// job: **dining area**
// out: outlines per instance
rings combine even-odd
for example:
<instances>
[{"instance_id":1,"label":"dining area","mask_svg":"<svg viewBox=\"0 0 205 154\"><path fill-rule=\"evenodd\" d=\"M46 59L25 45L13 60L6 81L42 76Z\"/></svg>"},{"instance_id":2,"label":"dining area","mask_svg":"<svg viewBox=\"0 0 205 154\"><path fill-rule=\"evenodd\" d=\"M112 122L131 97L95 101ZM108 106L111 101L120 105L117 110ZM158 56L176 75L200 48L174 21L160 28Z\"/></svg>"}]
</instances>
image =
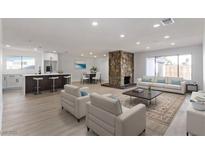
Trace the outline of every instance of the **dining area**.
<instances>
[{"instance_id":1,"label":"dining area","mask_svg":"<svg viewBox=\"0 0 205 154\"><path fill-rule=\"evenodd\" d=\"M86 84L84 83L89 84L94 84L101 83L101 73L99 72L82 72L81 79L81 84Z\"/></svg>"}]
</instances>

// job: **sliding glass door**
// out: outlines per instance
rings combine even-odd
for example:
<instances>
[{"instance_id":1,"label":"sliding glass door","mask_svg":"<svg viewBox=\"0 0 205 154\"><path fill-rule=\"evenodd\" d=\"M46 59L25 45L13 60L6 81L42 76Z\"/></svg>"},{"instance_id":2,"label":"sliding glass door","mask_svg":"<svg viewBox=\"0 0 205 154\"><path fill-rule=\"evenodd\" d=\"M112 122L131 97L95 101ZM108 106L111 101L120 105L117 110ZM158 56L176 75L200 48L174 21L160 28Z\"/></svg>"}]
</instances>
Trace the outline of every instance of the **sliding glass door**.
<instances>
[{"instance_id":1,"label":"sliding glass door","mask_svg":"<svg viewBox=\"0 0 205 154\"><path fill-rule=\"evenodd\" d=\"M191 80L191 55L174 55L172 56L163 56L146 58L146 75L151 76L172 77L182 77L182 78L187 80Z\"/></svg>"},{"instance_id":2,"label":"sliding glass door","mask_svg":"<svg viewBox=\"0 0 205 154\"><path fill-rule=\"evenodd\" d=\"M177 77L178 75L177 66L178 68L177 63L177 56L167 56L165 57L156 57L156 75L159 76L166 77L164 76L168 77L166 76L171 77Z\"/></svg>"}]
</instances>

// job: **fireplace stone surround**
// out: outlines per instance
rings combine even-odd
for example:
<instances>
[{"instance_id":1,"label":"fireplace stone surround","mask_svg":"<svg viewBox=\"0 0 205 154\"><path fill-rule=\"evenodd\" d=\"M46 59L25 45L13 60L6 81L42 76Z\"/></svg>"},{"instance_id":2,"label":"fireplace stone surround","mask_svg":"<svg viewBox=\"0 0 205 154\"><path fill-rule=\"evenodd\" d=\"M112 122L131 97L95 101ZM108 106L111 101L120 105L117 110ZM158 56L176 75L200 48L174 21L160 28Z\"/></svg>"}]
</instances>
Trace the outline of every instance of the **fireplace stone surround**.
<instances>
[{"instance_id":1,"label":"fireplace stone surround","mask_svg":"<svg viewBox=\"0 0 205 154\"><path fill-rule=\"evenodd\" d=\"M120 50L116 50L118 51L113 51L109 52L109 85L113 87L121 87L131 85L135 84L134 83L134 53L132 53ZM125 81L126 79L126 83Z\"/></svg>"}]
</instances>

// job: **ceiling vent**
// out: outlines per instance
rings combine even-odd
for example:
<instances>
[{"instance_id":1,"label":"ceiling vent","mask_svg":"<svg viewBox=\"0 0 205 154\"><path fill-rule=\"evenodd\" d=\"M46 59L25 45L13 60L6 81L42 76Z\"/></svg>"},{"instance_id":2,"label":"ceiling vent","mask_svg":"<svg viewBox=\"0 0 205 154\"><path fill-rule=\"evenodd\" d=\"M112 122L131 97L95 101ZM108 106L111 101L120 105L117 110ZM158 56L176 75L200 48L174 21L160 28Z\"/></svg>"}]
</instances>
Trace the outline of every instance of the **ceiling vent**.
<instances>
[{"instance_id":1,"label":"ceiling vent","mask_svg":"<svg viewBox=\"0 0 205 154\"><path fill-rule=\"evenodd\" d=\"M174 23L174 22L173 18L165 18L161 20L162 25L165 26L169 25Z\"/></svg>"}]
</instances>

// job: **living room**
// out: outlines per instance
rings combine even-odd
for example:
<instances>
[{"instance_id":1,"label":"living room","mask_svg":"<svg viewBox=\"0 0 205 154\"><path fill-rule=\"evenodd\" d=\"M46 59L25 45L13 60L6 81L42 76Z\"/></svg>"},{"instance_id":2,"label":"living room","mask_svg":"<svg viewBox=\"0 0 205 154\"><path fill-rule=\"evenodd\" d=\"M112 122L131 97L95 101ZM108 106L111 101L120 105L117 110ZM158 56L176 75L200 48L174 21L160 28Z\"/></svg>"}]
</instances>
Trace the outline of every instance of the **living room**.
<instances>
[{"instance_id":1,"label":"living room","mask_svg":"<svg viewBox=\"0 0 205 154\"><path fill-rule=\"evenodd\" d=\"M203 90L203 19L166 18L128 19L116 19L2 19L2 26L4 38L3 43L3 97L4 103L3 116L2 135L117 135L174 136L181 135L179 136L191 135L186 126L187 122L186 114L191 98L191 92L195 92ZM107 110L113 114L104 115L102 109L102 116L110 116L128 113L123 116L132 116L124 122L133 123L133 120L137 120L136 126L131 129L129 123L123 128L115 128L111 125L107 126L108 121L105 123L94 124L93 119L89 119L88 112L85 105L92 100L94 96L94 102L103 102L102 99L114 99L118 105L115 110L112 106ZM77 88L85 96L77 98L84 102L77 105L73 104L73 95L77 96L80 94L74 94ZM106 121L106 119L98 119L100 110L98 114L90 113L95 116L96 122L100 121ZM136 117L140 113L142 114L140 120ZM80 47L76 44L76 40L82 45ZM58 39L50 36L56 36L63 39ZM112 29L118 25L124 25L117 28ZM40 33L38 27L43 28ZM124 129L128 130L125 132L120 132ZM56 119L54 124L52 118ZM175 127L180 124L182 127ZM16 40L16 36L21 36ZM72 33L76 35L67 35ZM39 127L30 127L34 125ZM21 100L22 103L17 103Z\"/></svg>"},{"instance_id":2,"label":"living room","mask_svg":"<svg viewBox=\"0 0 205 154\"><path fill-rule=\"evenodd\" d=\"M205 97L204 93L205 85L205 31L203 10L205 6L200 2L170 1L134 1L97 1L91 0L85 1L75 0L74 5L69 1L30 1L21 0L17 2L8 0L3 4L1 0L0 19L0 134L1 153L62 153L66 152L73 153L134 153L184 153L188 152L200 154L203 150L203 137L205 133Z\"/></svg>"}]
</instances>

